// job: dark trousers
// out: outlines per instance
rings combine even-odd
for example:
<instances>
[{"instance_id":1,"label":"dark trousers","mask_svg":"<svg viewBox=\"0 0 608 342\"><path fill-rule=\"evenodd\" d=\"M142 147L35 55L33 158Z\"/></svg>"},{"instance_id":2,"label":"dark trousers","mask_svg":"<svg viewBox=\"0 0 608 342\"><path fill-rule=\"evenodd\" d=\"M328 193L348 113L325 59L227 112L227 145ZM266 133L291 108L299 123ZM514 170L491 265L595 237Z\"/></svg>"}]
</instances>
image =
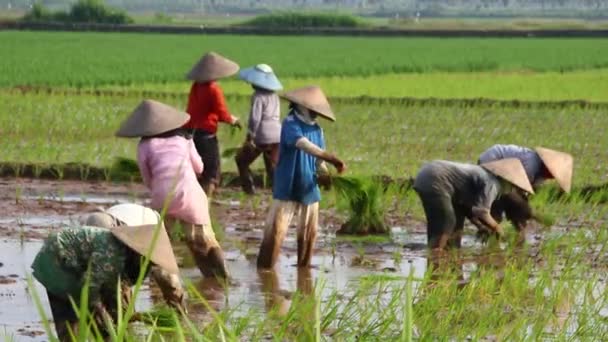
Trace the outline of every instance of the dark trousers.
<instances>
[{"instance_id":1,"label":"dark trousers","mask_svg":"<svg viewBox=\"0 0 608 342\"><path fill-rule=\"evenodd\" d=\"M239 171L240 181L243 191L249 194L253 194L254 190L253 177L249 166L262 154L264 161L266 173L267 184L272 184L272 181L274 170L278 161L279 144L275 144L259 145L253 146L249 144L245 144L239 151L235 157L235 160Z\"/></svg>"},{"instance_id":2,"label":"dark trousers","mask_svg":"<svg viewBox=\"0 0 608 342\"><path fill-rule=\"evenodd\" d=\"M528 197L523 192L516 188L515 190L507 194L501 196L493 202L491 209L491 215L499 224L503 219L503 214L509 220L518 231L522 230L526 227L527 221L533 218L533 211L529 204Z\"/></svg>"},{"instance_id":3,"label":"dark trousers","mask_svg":"<svg viewBox=\"0 0 608 342\"><path fill-rule=\"evenodd\" d=\"M75 336L78 336L79 319L70 301L67 297L55 295L47 291L48 298L58 339L62 342L67 341L72 341L70 334L70 329ZM110 316L116 322L118 315L118 311L116 294L116 290L108 289L103 289L101 293L103 305ZM127 308L131 299L131 287L123 281L121 284L121 295L123 310ZM90 312L96 320L97 326L103 338L107 338L109 335L106 330L102 318L95 314L94 308L90 307ZM76 300L76 305L79 305L78 300Z\"/></svg>"},{"instance_id":4,"label":"dark trousers","mask_svg":"<svg viewBox=\"0 0 608 342\"><path fill-rule=\"evenodd\" d=\"M464 226L464 221L467 216L467 209L458 205L453 202L450 196L444 194L431 192L425 192L416 190L421 200L427 221L427 234L428 246L432 249L445 249L447 246L452 247L461 248L461 243L462 233Z\"/></svg>"},{"instance_id":5,"label":"dark trousers","mask_svg":"<svg viewBox=\"0 0 608 342\"><path fill-rule=\"evenodd\" d=\"M220 173L221 171L220 166L221 158L220 160L219 144L216 135L200 130L194 130L193 135L193 140L197 151L203 161L204 167L201 177L201 183L206 192L211 184L216 188L220 182Z\"/></svg>"}]
</instances>

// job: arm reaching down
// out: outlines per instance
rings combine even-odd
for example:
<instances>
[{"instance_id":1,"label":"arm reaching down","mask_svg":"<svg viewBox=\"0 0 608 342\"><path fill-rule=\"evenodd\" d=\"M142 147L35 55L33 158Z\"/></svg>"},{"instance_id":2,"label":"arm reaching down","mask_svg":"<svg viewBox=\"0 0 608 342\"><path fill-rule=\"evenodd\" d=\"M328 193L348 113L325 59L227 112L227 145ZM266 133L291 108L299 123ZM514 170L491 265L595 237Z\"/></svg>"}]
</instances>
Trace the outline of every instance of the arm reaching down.
<instances>
[{"instance_id":1,"label":"arm reaching down","mask_svg":"<svg viewBox=\"0 0 608 342\"><path fill-rule=\"evenodd\" d=\"M330 163L337 169L338 173L342 173L346 170L346 166L344 162L339 159L334 155L320 148L305 137L300 137L296 142L295 146L299 149L322 160Z\"/></svg>"},{"instance_id":2,"label":"arm reaching down","mask_svg":"<svg viewBox=\"0 0 608 342\"><path fill-rule=\"evenodd\" d=\"M484 227L492 232L494 232L500 236L502 236L503 232L502 228L494 219L491 215L489 210L486 208L476 207L472 207L472 216L471 220L473 224L480 228Z\"/></svg>"}]
</instances>

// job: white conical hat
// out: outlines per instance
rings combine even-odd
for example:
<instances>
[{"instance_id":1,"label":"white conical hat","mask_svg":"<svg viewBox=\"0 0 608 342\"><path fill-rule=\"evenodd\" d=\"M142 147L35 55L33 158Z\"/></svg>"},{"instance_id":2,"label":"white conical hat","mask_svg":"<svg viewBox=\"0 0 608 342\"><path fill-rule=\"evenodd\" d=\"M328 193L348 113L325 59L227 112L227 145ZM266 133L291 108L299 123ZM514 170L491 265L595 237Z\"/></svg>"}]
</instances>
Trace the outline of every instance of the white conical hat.
<instances>
[{"instance_id":1,"label":"white conical hat","mask_svg":"<svg viewBox=\"0 0 608 342\"><path fill-rule=\"evenodd\" d=\"M520 160L516 158L507 158L481 164L479 165L493 174L504 179L523 190L529 193L533 194L534 192L532 185L530 183L524 168Z\"/></svg>"},{"instance_id":2,"label":"white conical hat","mask_svg":"<svg viewBox=\"0 0 608 342\"><path fill-rule=\"evenodd\" d=\"M567 153L541 147L536 147L535 150L543 162L543 163L547 169L555 179L562 189L566 192L570 192L572 183L573 165L573 156Z\"/></svg>"},{"instance_id":3,"label":"white conical hat","mask_svg":"<svg viewBox=\"0 0 608 342\"><path fill-rule=\"evenodd\" d=\"M326 97L320 87L316 86L308 86L287 92L281 95L281 97L315 112L329 120L334 121L336 120L334 114Z\"/></svg>"},{"instance_id":4,"label":"white conical hat","mask_svg":"<svg viewBox=\"0 0 608 342\"><path fill-rule=\"evenodd\" d=\"M157 135L183 126L191 118L188 114L163 103L154 100L146 99L140 103L127 119L122 123L115 135L119 137L144 137Z\"/></svg>"},{"instance_id":5,"label":"white conical hat","mask_svg":"<svg viewBox=\"0 0 608 342\"><path fill-rule=\"evenodd\" d=\"M111 215L118 220L129 226L134 226L156 224L160 221L160 215L155 210L133 203L126 203L113 206L106 210L105 212Z\"/></svg>"},{"instance_id":6,"label":"white conical hat","mask_svg":"<svg viewBox=\"0 0 608 342\"><path fill-rule=\"evenodd\" d=\"M156 229L160 229L156 243L150 255L151 262L171 273L175 274L179 274L179 268L167 233L163 223L159 225L125 226L114 227L110 230L115 237L136 252L143 256L147 254L152 245L153 240Z\"/></svg>"},{"instance_id":7,"label":"white conical hat","mask_svg":"<svg viewBox=\"0 0 608 342\"><path fill-rule=\"evenodd\" d=\"M239 66L238 64L215 52L209 52L202 57L193 67L187 75L187 79L197 82L201 82L202 83L234 75L239 70Z\"/></svg>"}]
</instances>

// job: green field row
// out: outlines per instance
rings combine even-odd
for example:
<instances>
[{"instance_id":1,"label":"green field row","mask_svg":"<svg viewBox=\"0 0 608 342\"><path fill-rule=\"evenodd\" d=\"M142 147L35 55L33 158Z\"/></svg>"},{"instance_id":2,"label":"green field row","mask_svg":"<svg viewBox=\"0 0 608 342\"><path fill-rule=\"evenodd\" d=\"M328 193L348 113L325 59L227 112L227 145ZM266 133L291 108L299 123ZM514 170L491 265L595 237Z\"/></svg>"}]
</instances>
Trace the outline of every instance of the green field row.
<instances>
[{"instance_id":1,"label":"green field row","mask_svg":"<svg viewBox=\"0 0 608 342\"><path fill-rule=\"evenodd\" d=\"M30 32L2 31L0 37L0 86L27 85L53 85L90 86L106 84L159 83L181 81L188 70L203 53L215 49L245 66L264 62L273 66L280 77L359 76L398 73L497 71L567 71L608 67L608 45L603 39L499 39L465 38L459 39L407 38L307 37L229 36L96 33Z\"/></svg>"},{"instance_id":2,"label":"green field row","mask_svg":"<svg viewBox=\"0 0 608 342\"><path fill-rule=\"evenodd\" d=\"M429 73L394 74L366 76L340 77L281 78L281 80L286 90L310 84L318 84L331 97L356 97L365 96L381 98L441 98L458 99L483 98L501 100L546 101L581 100L600 102L608 102L608 69L597 69L599 70L577 71L564 73L554 72L537 73L525 72L480 72L466 73L462 72L448 73L435 72ZM186 81L163 83L145 83L126 86L108 85L95 87L96 89L105 90L134 92L141 91L151 91L177 93L183 93L186 97L191 84ZM223 80L221 84L225 94L246 95L252 94L250 85L238 80Z\"/></svg>"},{"instance_id":3,"label":"green field row","mask_svg":"<svg viewBox=\"0 0 608 342\"><path fill-rule=\"evenodd\" d=\"M344 157L352 173L370 175L386 174L395 177L408 177L414 175L424 161L435 159L447 159L474 162L482 151L496 143L513 143L528 146L540 145L571 152L576 158L574 181L578 184L607 182L606 150L608 135L604 133L608 122L607 110L576 110L566 108L562 110L517 110L493 108L420 107L347 105L337 105L333 106L338 118L337 123L322 122L329 149ZM135 157L136 141L115 138L114 133L121 122L141 99L125 97L100 97L84 96L76 97L0 94L0 113L6 113L0 117L0 144L3 148L1 161L40 162L47 163L82 162L100 166L109 165L116 156ZM244 140L244 132L234 132L224 126L219 133L221 145L224 149L238 146ZM230 111L245 120L249 101L241 100L228 102ZM228 171L235 169L233 160L225 159L223 168ZM184 108L185 104L182 100L165 100L179 108Z\"/></svg>"}]
</instances>

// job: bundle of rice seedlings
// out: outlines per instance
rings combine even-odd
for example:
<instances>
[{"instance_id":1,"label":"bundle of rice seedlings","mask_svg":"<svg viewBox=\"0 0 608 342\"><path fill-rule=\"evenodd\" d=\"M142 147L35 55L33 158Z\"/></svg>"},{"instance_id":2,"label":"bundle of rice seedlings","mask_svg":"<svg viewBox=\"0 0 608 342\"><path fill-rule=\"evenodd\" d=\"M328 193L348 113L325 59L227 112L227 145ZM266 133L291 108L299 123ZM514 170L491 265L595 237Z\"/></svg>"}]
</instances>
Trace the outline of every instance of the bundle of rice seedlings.
<instances>
[{"instance_id":1,"label":"bundle of rice seedlings","mask_svg":"<svg viewBox=\"0 0 608 342\"><path fill-rule=\"evenodd\" d=\"M180 323L177 317L176 313L174 309L166 305L160 305L155 307L149 311L136 314L133 319L141 322L148 325L155 325L156 327L163 328L173 329Z\"/></svg>"},{"instance_id":2,"label":"bundle of rice seedlings","mask_svg":"<svg viewBox=\"0 0 608 342\"><path fill-rule=\"evenodd\" d=\"M132 159L123 157L116 157L111 167L110 172L110 177L114 180L128 180L132 181L140 179L139 167L136 161Z\"/></svg>"},{"instance_id":3,"label":"bundle of rice seedlings","mask_svg":"<svg viewBox=\"0 0 608 342\"><path fill-rule=\"evenodd\" d=\"M332 186L341 199L345 200L348 208L349 216L347 222L342 225L336 234L358 234L362 235L373 234L386 234L389 230L385 222L385 209L382 204L382 185L372 180L350 177L334 176L332 179Z\"/></svg>"}]
</instances>

